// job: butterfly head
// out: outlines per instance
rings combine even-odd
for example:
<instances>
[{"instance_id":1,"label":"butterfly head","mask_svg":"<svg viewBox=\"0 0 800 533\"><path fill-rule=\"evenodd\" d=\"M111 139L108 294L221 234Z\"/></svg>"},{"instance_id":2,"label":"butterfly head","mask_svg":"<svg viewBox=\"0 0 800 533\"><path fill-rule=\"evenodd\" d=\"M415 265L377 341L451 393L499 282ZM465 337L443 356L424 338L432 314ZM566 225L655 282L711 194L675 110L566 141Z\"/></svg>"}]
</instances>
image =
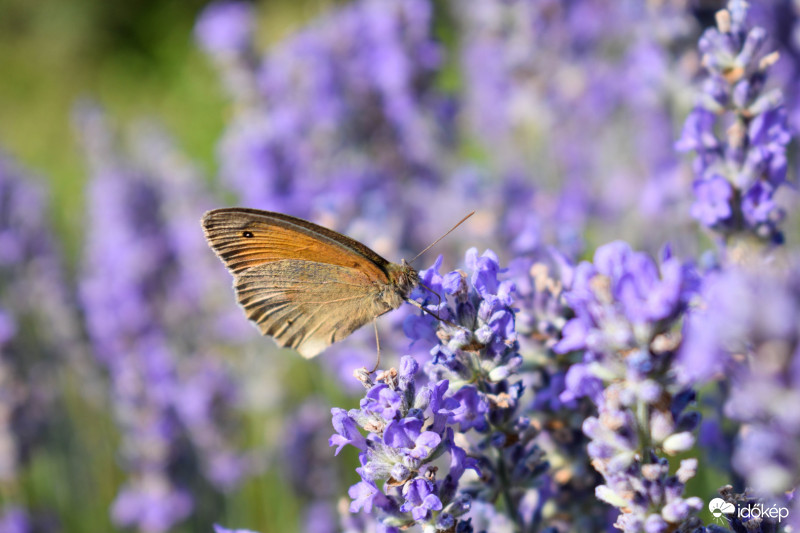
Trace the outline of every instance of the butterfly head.
<instances>
[{"instance_id":1,"label":"butterfly head","mask_svg":"<svg viewBox=\"0 0 800 533\"><path fill-rule=\"evenodd\" d=\"M419 285L419 277L418 272L403 259L400 265L394 264L390 265L389 276L391 284L396 287L398 292L405 298Z\"/></svg>"}]
</instances>

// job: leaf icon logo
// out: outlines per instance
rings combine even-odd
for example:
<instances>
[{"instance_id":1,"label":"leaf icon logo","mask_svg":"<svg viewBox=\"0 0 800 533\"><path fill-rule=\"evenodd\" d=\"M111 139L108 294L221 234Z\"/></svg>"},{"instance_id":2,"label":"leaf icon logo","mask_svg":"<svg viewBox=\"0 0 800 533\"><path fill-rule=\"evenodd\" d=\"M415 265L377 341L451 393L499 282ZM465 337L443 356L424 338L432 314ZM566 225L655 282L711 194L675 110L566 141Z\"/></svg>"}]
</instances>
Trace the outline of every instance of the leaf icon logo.
<instances>
[{"instance_id":1,"label":"leaf icon logo","mask_svg":"<svg viewBox=\"0 0 800 533\"><path fill-rule=\"evenodd\" d=\"M716 520L721 521L723 515L727 515L735 513L735 505L724 500L720 498L715 498L710 501L708 506L710 511Z\"/></svg>"}]
</instances>

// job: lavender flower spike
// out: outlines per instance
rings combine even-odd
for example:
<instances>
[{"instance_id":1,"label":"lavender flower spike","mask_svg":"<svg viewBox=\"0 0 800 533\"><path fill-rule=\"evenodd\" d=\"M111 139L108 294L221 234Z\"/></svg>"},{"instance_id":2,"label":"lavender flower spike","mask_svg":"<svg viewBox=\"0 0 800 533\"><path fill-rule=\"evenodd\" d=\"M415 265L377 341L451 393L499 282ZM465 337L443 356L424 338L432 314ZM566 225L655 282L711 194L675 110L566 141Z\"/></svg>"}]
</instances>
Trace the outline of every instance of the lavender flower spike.
<instances>
[{"instance_id":1,"label":"lavender flower spike","mask_svg":"<svg viewBox=\"0 0 800 533\"><path fill-rule=\"evenodd\" d=\"M733 0L728 10L719 11L716 16L716 27L707 29L698 43L704 65L709 75L697 104L688 117L676 146L679 151L694 151L697 155L694 162L695 180L693 187L695 198L690 214L702 224L727 240L734 236L752 236L768 243L781 243L783 238L780 228L784 213L774 200L775 192L786 183L787 164L786 149L792 135L787 124L787 112L780 89L765 90L768 70L778 59L778 53L764 50L767 34L761 27L746 28L747 3ZM725 127L725 136L719 139L717 130Z\"/></svg>"},{"instance_id":2,"label":"lavender flower spike","mask_svg":"<svg viewBox=\"0 0 800 533\"><path fill-rule=\"evenodd\" d=\"M730 269L707 278L703 292L703 307L689 317L679 368L682 378L699 383L723 377L728 381L729 394L723 408L726 418L742 424L731 458L731 466L743 479L754 495L790 508L789 523L800 528L800 504L796 497L786 503L785 496L800 487L800 460L796 452L800 443L800 420L794 407L798 402L800 377L800 268L796 265L787 272L775 272L763 267L757 274L739 269Z\"/></svg>"},{"instance_id":3,"label":"lavender flower spike","mask_svg":"<svg viewBox=\"0 0 800 533\"><path fill-rule=\"evenodd\" d=\"M632 251L625 242L616 242L597 248L593 264L584 262L577 266L573 283L564 296L576 315L565 325L563 339L553 347L556 352L583 351L583 362L572 366L566 376L566 389L561 398L567 402L589 394L597 405L598 415L586 418L582 430L591 440L587 448L593 466L604 477L604 483L596 487L596 497L622 511L614 525L628 533L644 531L667 531L687 522L703 507L699 498L682 498L685 482L695 475L696 459L683 460L676 475L670 476L669 461L663 456L689 451L696 441L692 432L700 420L697 414L686 410L694 398L694 393L675 380L671 368L680 339L677 324L695 290L692 273L688 267L669 255L658 265L647 255Z\"/></svg>"},{"instance_id":4,"label":"lavender flower spike","mask_svg":"<svg viewBox=\"0 0 800 533\"><path fill-rule=\"evenodd\" d=\"M352 410L348 413L340 409L333 409L334 425L338 433L329 439L331 446L353 445L361 450L359 457L361 465L357 470L363 480L349 488L351 512L363 511L376 514L379 521L386 527L405 527L417 524L432 527L444 522L454 524L457 516L467 510L458 504L453 490L466 468L476 468L453 440L453 429L446 423L456 402L448 399L444 396L448 389L448 381L430 383L417 390L416 377L419 367L410 356L405 356L401 363L402 374L395 369L380 373L376 384L371 385L358 410ZM450 456L450 471L442 478L432 462L445 454ZM357 433L356 424L370 433L365 439Z\"/></svg>"},{"instance_id":5,"label":"lavender flower spike","mask_svg":"<svg viewBox=\"0 0 800 533\"><path fill-rule=\"evenodd\" d=\"M332 447L350 443L361 449L359 473L363 481L351 487L352 509L375 513L383 527L403 528L418 524L425 531L471 531L470 505L475 498L489 500L502 493L511 522L524 524L518 509L524 491L545 467L528 421L517 412L523 385L514 379L521 362L517 352L514 311L511 307L514 285L504 277L495 254L489 250L480 255L472 248L465 257L470 273L456 271L440 275L441 257L420 275L426 289L411 295L445 321L439 322L428 314L409 316L404 325L405 332L417 345L429 347L433 360L425 366L427 385L419 374L419 364L409 356L402 357L400 367L379 374L377 383L368 383L369 388L357 411L332 410L337 434L330 439ZM354 422L370 434L361 439L352 432ZM442 476L442 456L449 458L449 467ZM478 472L487 483L478 482L467 470Z\"/></svg>"}]
</instances>

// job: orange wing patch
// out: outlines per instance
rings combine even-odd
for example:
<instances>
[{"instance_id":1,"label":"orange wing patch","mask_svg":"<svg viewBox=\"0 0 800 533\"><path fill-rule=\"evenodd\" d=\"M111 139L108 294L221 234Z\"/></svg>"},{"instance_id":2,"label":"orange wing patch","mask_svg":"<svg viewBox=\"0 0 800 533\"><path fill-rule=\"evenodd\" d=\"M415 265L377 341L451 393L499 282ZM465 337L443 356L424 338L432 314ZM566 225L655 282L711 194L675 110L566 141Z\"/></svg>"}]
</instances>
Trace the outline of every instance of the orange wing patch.
<instances>
[{"instance_id":1,"label":"orange wing patch","mask_svg":"<svg viewBox=\"0 0 800 533\"><path fill-rule=\"evenodd\" d=\"M387 282L388 278L384 270L388 262L358 242L325 228L297 218L281 214L237 208L212 210L204 216L202 221L205 234L213 249L231 271L235 274L239 274L252 267L286 259L311 261L350 268L363 273L369 280Z\"/></svg>"}]
</instances>

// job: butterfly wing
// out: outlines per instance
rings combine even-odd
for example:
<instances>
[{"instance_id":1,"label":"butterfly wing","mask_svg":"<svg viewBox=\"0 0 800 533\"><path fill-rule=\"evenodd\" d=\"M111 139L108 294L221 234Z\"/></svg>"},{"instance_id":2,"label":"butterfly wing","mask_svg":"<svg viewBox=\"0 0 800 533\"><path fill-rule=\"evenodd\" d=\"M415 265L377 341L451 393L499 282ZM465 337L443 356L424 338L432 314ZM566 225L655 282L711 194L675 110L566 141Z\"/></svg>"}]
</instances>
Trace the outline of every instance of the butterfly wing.
<instances>
[{"instance_id":1,"label":"butterfly wing","mask_svg":"<svg viewBox=\"0 0 800 533\"><path fill-rule=\"evenodd\" d=\"M373 251L359 242L331 230L304 220L284 214L243 208L227 208L210 211L204 215L202 222L205 234L212 248L233 273L237 274L251 267L283 259L306 260L353 268L365 273L370 279L388 281L386 268L390 263Z\"/></svg>"},{"instance_id":2,"label":"butterfly wing","mask_svg":"<svg viewBox=\"0 0 800 533\"><path fill-rule=\"evenodd\" d=\"M252 267L236 276L235 287L238 299L248 317L256 323L264 335L272 336L280 346L291 347L307 358L313 357L333 343L343 339L368 322L393 308L378 297L380 290L362 273L355 269L319 262L292 260L281 260Z\"/></svg>"},{"instance_id":3,"label":"butterfly wing","mask_svg":"<svg viewBox=\"0 0 800 533\"><path fill-rule=\"evenodd\" d=\"M294 348L305 357L312 357L373 319L399 305L387 304L381 293L388 286L387 261L365 246L343 235L301 219L282 214L241 208L212 210L203 217L203 225L206 236L212 248L234 275L234 284L239 302L249 318L257 324L263 334L274 337L279 345Z\"/></svg>"}]
</instances>

